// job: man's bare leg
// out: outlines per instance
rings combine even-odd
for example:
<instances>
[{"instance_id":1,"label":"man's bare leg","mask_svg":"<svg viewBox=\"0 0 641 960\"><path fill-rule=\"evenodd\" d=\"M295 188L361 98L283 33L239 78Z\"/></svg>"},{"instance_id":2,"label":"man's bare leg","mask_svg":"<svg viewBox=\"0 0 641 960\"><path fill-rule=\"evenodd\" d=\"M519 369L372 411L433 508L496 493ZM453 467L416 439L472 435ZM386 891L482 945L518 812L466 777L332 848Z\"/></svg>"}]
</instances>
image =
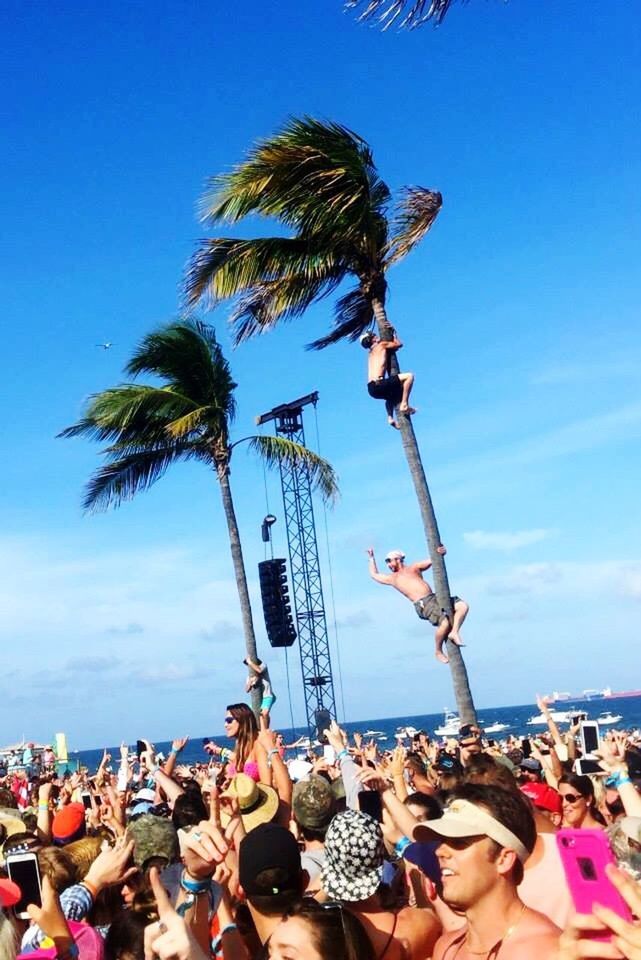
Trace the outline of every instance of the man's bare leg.
<instances>
[{"instance_id":1,"label":"man's bare leg","mask_svg":"<svg viewBox=\"0 0 641 960\"><path fill-rule=\"evenodd\" d=\"M386 399L385 404L387 413L387 417L389 425L398 430L398 425L394 417L394 406L392 402Z\"/></svg>"},{"instance_id":2,"label":"man's bare leg","mask_svg":"<svg viewBox=\"0 0 641 960\"><path fill-rule=\"evenodd\" d=\"M453 616L452 627L447 638L458 646L464 645L459 632L462 625L469 611L469 606L464 600L460 600L455 603L453 610Z\"/></svg>"},{"instance_id":3,"label":"man's bare leg","mask_svg":"<svg viewBox=\"0 0 641 960\"><path fill-rule=\"evenodd\" d=\"M409 398L414 382L414 377L413 373L399 373L399 380L402 385L402 397L398 406L399 412L409 415L416 413L416 410L408 405Z\"/></svg>"},{"instance_id":4,"label":"man's bare leg","mask_svg":"<svg viewBox=\"0 0 641 960\"><path fill-rule=\"evenodd\" d=\"M441 621L436 630L435 635L435 655L438 660L445 664L449 663L449 659L443 650L443 646L448 634L450 627L450 623L449 619L445 617Z\"/></svg>"}]
</instances>

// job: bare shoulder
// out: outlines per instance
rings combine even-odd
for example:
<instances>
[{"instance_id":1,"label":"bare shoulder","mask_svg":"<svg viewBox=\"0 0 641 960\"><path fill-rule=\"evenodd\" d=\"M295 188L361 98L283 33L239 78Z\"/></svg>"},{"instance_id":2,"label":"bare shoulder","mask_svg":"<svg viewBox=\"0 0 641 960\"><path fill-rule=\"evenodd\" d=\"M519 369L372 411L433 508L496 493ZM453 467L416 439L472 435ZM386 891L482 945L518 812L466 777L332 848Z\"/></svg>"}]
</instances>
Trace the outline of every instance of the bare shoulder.
<instances>
[{"instance_id":1,"label":"bare shoulder","mask_svg":"<svg viewBox=\"0 0 641 960\"><path fill-rule=\"evenodd\" d=\"M561 930L547 917L538 911L528 910L523 922L510 940L505 943L504 956L516 960L544 960L555 958L558 951L558 943Z\"/></svg>"},{"instance_id":2,"label":"bare shoulder","mask_svg":"<svg viewBox=\"0 0 641 960\"><path fill-rule=\"evenodd\" d=\"M435 944L432 960L441 960L447 953L451 945L457 940L461 938L462 930L457 930L455 931L443 932Z\"/></svg>"}]
</instances>

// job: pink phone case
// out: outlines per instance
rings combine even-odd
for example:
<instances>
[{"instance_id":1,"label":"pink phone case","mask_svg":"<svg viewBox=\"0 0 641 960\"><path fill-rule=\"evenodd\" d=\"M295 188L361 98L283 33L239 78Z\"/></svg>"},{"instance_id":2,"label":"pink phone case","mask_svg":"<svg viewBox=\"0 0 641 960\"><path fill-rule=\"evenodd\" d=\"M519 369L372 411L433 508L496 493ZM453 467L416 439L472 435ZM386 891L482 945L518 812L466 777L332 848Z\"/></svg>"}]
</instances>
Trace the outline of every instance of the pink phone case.
<instances>
[{"instance_id":1,"label":"pink phone case","mask_svg":"<svg viewBox=\"0 0 641 960\"><path fill-rule=\"evenodd\" d=\"M609 908L626 921L632 921L630 909L606 875L605 868L607 864L616 864L606 835L602 830L568 829L560 829L555 836L576 912L583 914L591 914L595 903ZM593 939L605 941L610 940L610 934L592 934Z\"/></svg>"}]
</instances>

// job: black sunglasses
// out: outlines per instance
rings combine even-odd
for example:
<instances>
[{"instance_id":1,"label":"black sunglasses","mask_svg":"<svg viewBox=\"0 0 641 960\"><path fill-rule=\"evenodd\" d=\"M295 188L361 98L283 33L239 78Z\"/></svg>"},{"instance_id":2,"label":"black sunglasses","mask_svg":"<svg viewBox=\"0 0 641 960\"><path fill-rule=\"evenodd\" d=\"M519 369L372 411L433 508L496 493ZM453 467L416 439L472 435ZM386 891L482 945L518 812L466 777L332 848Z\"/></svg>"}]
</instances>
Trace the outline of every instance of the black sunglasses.
<instances>
[{"instance_id":1,"label":"black sunglasses","mask_svg":"<svg viewBox=\"0 0 641 960\"><path fill-rule=\"evenodd\" d=\"M234 722L234 718L230 716L228 716L224 718L224 724L226 725L230 724Z\"/></svg>"},{"instance_id":2,"label":"black sunglasses","mask_svg":"<svg viewBox=\"0 0 641 960\"><path fill-rule=\"evenodd\" d=\"M572 804L578 803L577 802L582 799L586 799L582 795L578 794L567 793L569 794L560 794L562 802Z\"/></svg>"}]
</instances>

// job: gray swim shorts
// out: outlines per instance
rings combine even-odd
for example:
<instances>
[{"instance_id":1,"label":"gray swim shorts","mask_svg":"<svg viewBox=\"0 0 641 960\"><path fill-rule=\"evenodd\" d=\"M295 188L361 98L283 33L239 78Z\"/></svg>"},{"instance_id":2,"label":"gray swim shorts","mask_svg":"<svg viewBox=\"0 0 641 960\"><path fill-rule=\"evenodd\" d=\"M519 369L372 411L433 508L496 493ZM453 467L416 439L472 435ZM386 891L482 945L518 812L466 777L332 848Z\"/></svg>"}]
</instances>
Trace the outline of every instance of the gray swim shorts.
<instances>
[{"instance_id":1,"label":"gray swim shorts","mask_svg":"<svg viewBox=\"0 0 641 960\"><path fill-rule=\"evenodd\" d=\"M414 607L419 618L429 621L432 625L437 626L446 615L439 605L436 594L432 593L414 602ZM458 596L451 596L452 607L461 600Z\"/></svg>"}]
</instances>

